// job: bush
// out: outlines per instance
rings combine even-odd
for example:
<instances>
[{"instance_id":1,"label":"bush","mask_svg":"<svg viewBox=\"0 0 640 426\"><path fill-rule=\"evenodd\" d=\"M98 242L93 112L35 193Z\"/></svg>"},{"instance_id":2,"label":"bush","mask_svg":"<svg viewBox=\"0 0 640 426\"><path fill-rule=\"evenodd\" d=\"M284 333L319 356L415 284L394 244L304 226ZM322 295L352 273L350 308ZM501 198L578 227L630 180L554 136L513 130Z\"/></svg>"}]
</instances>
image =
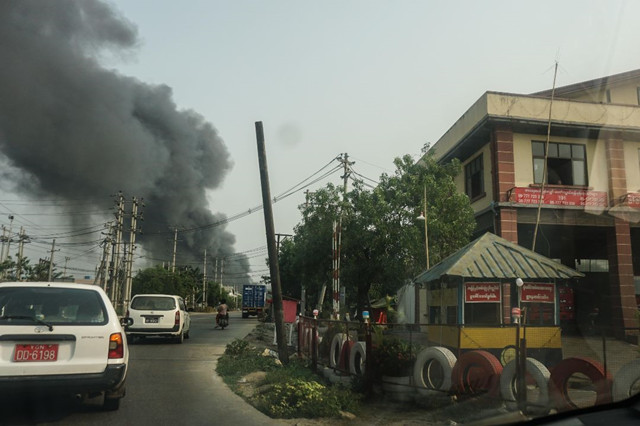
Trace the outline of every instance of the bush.
<instances>
[{"instance_id":1,"label":"bush","mask_svg":"<svg viewBox=\"0 0 640 426\"><path fill-rule=\"evenodd\" d=\"M280 418L293 418L302 417L306 418L329 417L338 417L341 410L356 411L360 401L360 397L340 387L328 387L316 381L308 381L303 379L295 378L286 382L276 383L258 398L257 408L271 417Z\"/></svg>"}]
</instances>

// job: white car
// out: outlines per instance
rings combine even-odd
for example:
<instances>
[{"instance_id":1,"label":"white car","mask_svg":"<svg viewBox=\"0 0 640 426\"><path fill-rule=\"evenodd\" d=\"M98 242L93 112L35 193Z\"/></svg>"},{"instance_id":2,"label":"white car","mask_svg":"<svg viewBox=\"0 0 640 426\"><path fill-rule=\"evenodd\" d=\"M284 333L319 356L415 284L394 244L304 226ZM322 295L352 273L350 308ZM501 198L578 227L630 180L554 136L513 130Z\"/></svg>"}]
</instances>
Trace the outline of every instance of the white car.
<instances>
[{"instance_id":1,"label":"white car","mask_svg":"<svg viewBox=\"0 0 640 426\"><path fill-rule=\"evenodd\" d=\"M129 354L124 332L117 315L104 291L99 286L70 283L48 282L35 283L26 282L0 283L0 392L4 394L23 391L42 390L80 395L86 397L104 396L103 409L114 410L119 409L120 399L124 396Z\"/></svg>"},{"instance_id":2,"label":"white car","mask_svg":"<svg viewBox=\"0 0 640 426\"><path fill-rule=\"evenodd\" d=\"M126 334L132 341L136 338L142 338L150 336L161 336L173 338L177 343L182 343L184 339L189 337L191 319L187 309L183 298L177 295L155 294L137 294L132 299L127 314L127 319Z\"/></svg>"}]
</instances>

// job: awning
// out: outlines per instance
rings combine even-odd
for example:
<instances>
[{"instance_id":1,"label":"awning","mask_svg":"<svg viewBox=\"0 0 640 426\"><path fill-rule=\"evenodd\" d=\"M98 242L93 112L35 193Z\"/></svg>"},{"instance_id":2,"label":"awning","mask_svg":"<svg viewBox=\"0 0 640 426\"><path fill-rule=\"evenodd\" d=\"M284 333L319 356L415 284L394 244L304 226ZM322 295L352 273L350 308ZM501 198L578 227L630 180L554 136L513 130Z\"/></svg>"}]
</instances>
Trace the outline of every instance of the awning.
<instances>
[{"instance_id":1,"label":"awning","mask_svg":"<svg viewBox=\"0 0 640 426\"><path fill-rule=\"evenodd\" d=\"M468 278L491 279L571 279L585 276L583 274L535 252L520 246L489 232L480 237L430 269L417 276L414 281L419 284L423 284L433 281L439 281L442 277L449 276Z\"/></svg>"}]
</instances>

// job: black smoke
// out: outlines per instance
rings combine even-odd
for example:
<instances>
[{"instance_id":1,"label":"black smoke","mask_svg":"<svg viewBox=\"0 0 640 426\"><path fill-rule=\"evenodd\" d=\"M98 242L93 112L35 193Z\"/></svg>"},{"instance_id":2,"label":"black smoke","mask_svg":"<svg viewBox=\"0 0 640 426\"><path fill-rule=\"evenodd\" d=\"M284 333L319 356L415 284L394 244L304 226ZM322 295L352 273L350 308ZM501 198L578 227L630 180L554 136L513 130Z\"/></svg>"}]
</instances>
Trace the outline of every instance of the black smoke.
<instances>
[{"instance_id":1,"label":"black smoke","mask_svg":"<svg viewBox=\"0 0 640 426\"><path fill-rule=\"evenodd\" d=\"M121 191L126 195L145 199L143 234L138 240L153 259L170 259L168 253L172 248L173 228L192 230L180 233L178 252L182 261L201 261L204 248L212 256L232 254L235 237L221 226L207 227L224 219L222 214L212 214L208 208L205 191L219 186L232 165L228 150L215 128L196 112L179 110L172 98L172 89L165 85L150 85L107 68L101 62L107 57L132 55L138 42L137 28L109 5L95 0L61 0L51 1L29 0L2 0L0 4L0 180L27 198L46 197L64 200L85 200L88 205L103 206L112 194ZM246 262L240 262L240 272L247 272Z\"/></svg>"}]
</instances>

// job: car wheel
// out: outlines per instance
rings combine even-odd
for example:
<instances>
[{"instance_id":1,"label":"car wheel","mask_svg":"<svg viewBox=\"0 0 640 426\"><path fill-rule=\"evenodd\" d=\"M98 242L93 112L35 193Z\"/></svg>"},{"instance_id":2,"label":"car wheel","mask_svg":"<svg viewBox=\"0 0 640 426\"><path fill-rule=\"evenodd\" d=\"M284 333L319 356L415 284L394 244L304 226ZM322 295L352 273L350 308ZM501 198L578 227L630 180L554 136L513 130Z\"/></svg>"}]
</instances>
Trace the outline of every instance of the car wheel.
<instances>
[{"instance_id":1,"label":"car wheel","mask_svg":"<svg viewBox=\"0 0 640 426\"><path fill-rule=\"evenodd\" d=\"M120 401L121 398L111 398L105 397L104 400L103 405L102 407L104 411L114 411L119 409Z\"/></svg>"},{"instance_id":2,"label":"car wheel","mask_svg":"<svg viewBox=\"0 0 640 426\"><path fill-rule=\"evenodd\" d=\"M189 339L190 337L190 330L186 330L188 331L184 334L184 338L186 339Z\"/></svg>"},{"instance_id":3,"label":"car wheel","mask_svg":"<svg viewBox=\"0 0 640 426\"><path fill-rule=\"evenodd\" d=\"M175 342L179 344L183 343L184 339L184 333L182 332L175 338Z\"/></svg>"}]
</instances>

